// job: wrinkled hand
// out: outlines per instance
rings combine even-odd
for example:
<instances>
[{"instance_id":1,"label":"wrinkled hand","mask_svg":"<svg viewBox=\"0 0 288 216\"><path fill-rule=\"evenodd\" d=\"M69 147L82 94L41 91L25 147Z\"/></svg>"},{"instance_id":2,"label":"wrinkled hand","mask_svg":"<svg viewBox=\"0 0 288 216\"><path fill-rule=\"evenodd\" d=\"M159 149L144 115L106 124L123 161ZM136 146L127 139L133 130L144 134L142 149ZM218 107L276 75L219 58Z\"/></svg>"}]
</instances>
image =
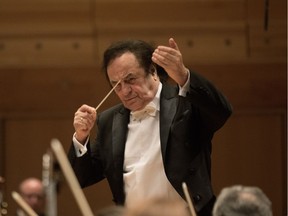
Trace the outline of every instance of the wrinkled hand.
<instances>
[{"instance_id":1,"label":"wrinkled hand","mask_svg":"<svg viewBox=\"0 0 288 216\"><path fill-rule=\"evenodd\" d=\"M157 64L164 68L165 70L168 74L175 82L181 86L183 86L187 80L188 78L188 71L183 62L182 55L176 43L173 38L169 38L169 47L167 46L158 46L155 50L152 56L152 61Z\"/></svg>"},{"instance_id":2,"label":"wrinkled hand","mask_svg":"<svg viewBox=\"0 0 288 216\"><path fill-rule=\"evenodd\" d=\"M95 108L84 104L75 112L73 125L76 133L76 138L80 143L84 144L86 140L89 135L91 130L93 127L95 123L96 117L96 112Z\"/></svg>"}]
</instances>

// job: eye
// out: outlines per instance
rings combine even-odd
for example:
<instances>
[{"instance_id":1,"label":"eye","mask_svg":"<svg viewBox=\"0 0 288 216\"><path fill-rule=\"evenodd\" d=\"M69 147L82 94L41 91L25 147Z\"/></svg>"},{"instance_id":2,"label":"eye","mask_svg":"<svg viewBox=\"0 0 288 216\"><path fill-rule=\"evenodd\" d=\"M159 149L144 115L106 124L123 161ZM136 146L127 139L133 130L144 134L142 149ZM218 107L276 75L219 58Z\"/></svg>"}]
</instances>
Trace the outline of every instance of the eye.
<instances>
[{"instance_id":1,"label":"eye","mask_svg":"<svg viewBox=\"0 0 288 216\"><path fill-rule=\"evenodd\" d=\"M129 77L126 81L125 79L126 83L133 84L135 82L136 78L137 77Z\"/></svg>"},{"instance_id":2,"label":"eye","mask_svg":"<svg viewBox=\"0 0 288 216\"><path fill-rule=\"evenodd\" d=\"M114 89L116 92L121 90L121 84L119 83ZM114 86L113 85L113 87L114 87Z\"/></svg>"}]
</instances>

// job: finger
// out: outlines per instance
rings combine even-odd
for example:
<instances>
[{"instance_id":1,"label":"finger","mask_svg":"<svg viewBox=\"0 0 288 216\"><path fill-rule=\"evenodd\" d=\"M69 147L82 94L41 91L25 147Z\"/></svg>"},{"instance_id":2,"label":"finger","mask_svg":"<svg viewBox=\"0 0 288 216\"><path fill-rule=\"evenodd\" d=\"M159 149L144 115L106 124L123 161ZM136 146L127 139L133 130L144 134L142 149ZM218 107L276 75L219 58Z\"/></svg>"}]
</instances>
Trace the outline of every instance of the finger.
<instances>
[{"instance_id":1,"label":"finger","mask_svg":"<svg viewBox=\"0 0 288 216\"><path fill-rule=\"evenodd\" d=\"M86 119L82 118L81 118L79 122L79 129L83 131L85 131L89 130L88 124Z\"/></svg>"},{"instance_id":2,"label":"finger","mask_svg":"<svg viewBox=\"0 0 288 216\"><path fill-rule=\"evenodd\" d=\"M94 124L94 122L96 119L96 113L95 108L91 107L86 107L86 108L82 106L82 107L77 110L75 114L74 121L75 122L79 124L88 123L89 121L89 124Z\"/></svg>"},{"instance_id":3,"label":"finger","mask_svg":"<svg viewBox=\"0 0 288 216\"><path fill-rule=\"evenodd\" d=\"M83 128L84 124L85 126L84 118L80 116L75 116L74 120L74 124L76 130L78 128Z\"/></svg>"},{"instance_id":4,"label":"finger","mask_svg":"<svg viewBox=\"0 0 288 216\"><path fill-rule=\"evenodd\" d=\"M155 50L153 54L156 54L156 57L160 60L164 61L165 60L173 60L173 59L177 53L172 49L168 47L159 47L156 49Z\"/></svg>"},{"instance_id":5,"label":"finger","mask_svg":"<svg viewBox=\"0 0 288 216\"><path fill-rule=\"evenodd\" d=\"M86 119L86 121L90 124L94 124L94 123L96 119L96 112L91 113L85 112L87 113L84 113L82 117ZM94 107L93 109L95 110Z\"/></svg>"},{"instance_id":6,"label":"finger","mask_svg":"<svg viewBox=\"0 0 288 216\"><path fill-rule=\"evenodd\" d=\"M74 126L76 133L80 133L84 132L87 133L88 131L87 125L83 124L79 122L76 122L74 125Z\"/></svg>"},{"instance_id":7,"label":"finger","mask_svg":"<svg viewBox=\"0 0 288 216\"><path fill-rule=\"evenodd\" d=\"M160 46L154 51L153 55L154 54L156 54L158 55L154 57L158 58L161 61L163 61L167 63L170 62L176 62L180 60L181 60L181 55L180 51L177 50L170 47Z\"/></svg>"},{"instance_id":8,"label":"finger","mask_svg":"<svg viewBox=\"0 0 288 216\"><path fill-rule=\"evenodd\" d=\"M152 61L162 67L165 68L166 64L164 58L158 54L157 53L153 53L152 57Z\"/></svg>"},{"instance_id":9,"label":"finger","mask_svg":"<svg viewBox=\"0 0 288 216\"><path fill-rule=\"evenodd\" d=\"M180 59L176 56L174 56L167 54L164 55L164 56L155 52L153 55L153 56L152 60L157 64L158 64L163 67L173 67L177 66L179 60L177 59Z\"/></svg>"},{"instance_id":10,"label":"finger","mask_svg":"<svg viewBox=\"0 0 288 216\"><path fill-rule=\"evenodd\" d=\"M85 112L89 113L90 114L96 113L96 111L94 107L89 106L85 104L81 106L78 110L78 111Z\"/></svg>"},{"instance_id":11,"label":"finger","mask_svg":"<svg viewBox=\"0 0 288 216\"><path fill-rule=\"evenodd\" d=\"M80 115L80 119L81 123L86 125L88 129L91 129L94 125L96 118L96 112L91 113L85 112L86 113L81 113ZM94 107L93 110L95 110Z\"/></svg>"},{"instance_id":12,"label":"finger","mask_svg":"<svg viewBox=\"0 0 288 216\"><path fill-rule=\"evenodd\" d=\"M169 41L169 46L174 49L179 50L178 46L174 39L172 38L170 38Z\"/></svg>"},{"instance_id":13,"label":"finger","mask_svg":"<svg viewBox=\"0 0 288 216\"><path fill-rule=\"evenodd\" d=\"M87 128L91 129L94 125L94 119L90 117L90 118L85 119L84 122L86 124Z\"/></svg>"}]
</instances>

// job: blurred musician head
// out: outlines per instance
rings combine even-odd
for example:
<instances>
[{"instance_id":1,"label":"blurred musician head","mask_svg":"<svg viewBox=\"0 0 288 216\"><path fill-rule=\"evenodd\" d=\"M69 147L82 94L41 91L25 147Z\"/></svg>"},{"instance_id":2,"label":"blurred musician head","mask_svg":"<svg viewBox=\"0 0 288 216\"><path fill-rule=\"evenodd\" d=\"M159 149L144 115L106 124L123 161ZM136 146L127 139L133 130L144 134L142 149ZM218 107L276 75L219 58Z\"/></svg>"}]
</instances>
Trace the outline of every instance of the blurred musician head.
<instances>
[{"instance_id":1,"label":"blurred musician head","mask_svg":"<svg viewBox=\"0 0 288 216\"><path fill-rule=\"evenodd\" d=\"M36 178L31 177L24 180L20 183L19 188L19 192L20 194L27 203L39 216L43 216L45 211L45 193L42 181ZM17 210L17 215L21 216L26 214L21 210Z\"/></svg>"}]
</instances>

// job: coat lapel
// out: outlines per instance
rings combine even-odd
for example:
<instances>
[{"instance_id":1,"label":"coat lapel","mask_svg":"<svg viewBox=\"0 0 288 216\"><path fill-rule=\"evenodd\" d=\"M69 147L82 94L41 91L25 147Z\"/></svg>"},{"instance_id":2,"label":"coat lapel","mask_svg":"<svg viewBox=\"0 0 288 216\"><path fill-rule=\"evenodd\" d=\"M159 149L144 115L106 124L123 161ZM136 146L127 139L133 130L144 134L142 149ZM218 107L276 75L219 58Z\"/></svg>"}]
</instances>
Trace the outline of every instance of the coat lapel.
<instances>
[{"instance_id":1,"label":"coat lapel","mask_svg":"<svg viewBox=\"0 0 288 216\"><path fill-rule=\"evenodd\" d=\"M160 133L161 149L163 157L163 160L165 160L165 155L169 134L172 123L177 109L178 93L177 88L171 87L163 84L160 100ZM123 166L124 158L125 142L126 142L128 126L129 122L129 114L130 114L129 110L123 107L117 112L114 115L112 130L113 135L112 140L113 153L114 163L115 166Z\"/></svg>"},{"instance_id":2,"label":"coat lapel","mask_svg":"<svg viewBox=\"0 0 288 216\"><path fill-rule=\"evenodd\" d=\"M160 133L161 149L163 157L163 161L165 161L165 156L170 129L177 109L177 103L178 99L177 94L178 93L177 88L172 88L166 85L163 85L163 88L161 93L160 106Z\"/></svg>"},{"instance_id":3,"label":"coat lapel","mask_svg":"<svg viewBox=\"0 0 288 216\"><path fill-rule=\"evenodd\" d=\"M123 108L119 110L121 111L115 112L113 121L112 132L112 144L113 152L114 164L123 166L124 157L125 141L126 143L127 134L129 119L129 113L130 113L128 109Z\"/></svg>"}]
</instances>

